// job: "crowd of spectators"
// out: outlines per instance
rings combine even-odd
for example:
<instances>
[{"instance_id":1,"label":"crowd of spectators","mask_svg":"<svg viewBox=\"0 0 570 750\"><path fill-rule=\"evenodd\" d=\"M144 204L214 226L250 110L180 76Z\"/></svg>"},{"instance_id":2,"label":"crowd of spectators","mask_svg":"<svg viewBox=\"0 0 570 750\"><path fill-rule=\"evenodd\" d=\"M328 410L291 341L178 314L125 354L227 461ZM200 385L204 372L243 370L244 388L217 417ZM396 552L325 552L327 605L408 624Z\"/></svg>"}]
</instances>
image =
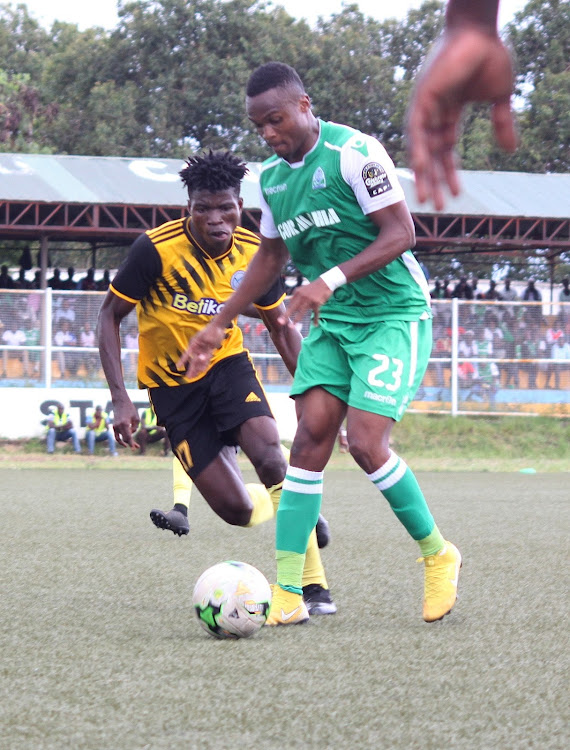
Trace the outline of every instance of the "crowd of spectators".
<instances>
[{"instance_id":1,"label":"crowd of spectators","mask_svg":"<svg viewBox=\"0 0 570 750\"><path fill-rule=\"evenodd\" d=\"M460 277L457 281L436 279L431 289L434 317L434 339L430 369L434 384L441 390L449 385L449 362L451 351L451 306L446 302L455 299L478 303L459 306L459 379L462 392L467 398L492 397L499 387L560 388L562 373L570 368L567 362L570 345L570 308L561 306L556 317L543 315L542 295L534 279L529 279L523 288L510 280L481 282L475 278ZM54 295L52 315L52 344L55 348L53 359L57 366L54 376L71 379L99 372L100 366L94 329L101 298L80 293L92 291L106 291L110 282L110 272L106 269L101 276L92 267L79 277L72 266L63 274L55 267L47 280L48 287L63 294ZM13 295L0 312L0 343L8 348L2 350L2 376L7 376L9 358L21 363L21 370L26 377L40 377L40 336L41 296L33 292L41 287L40 272L36 270L29 280L23 267L13 275L5 264L0 269L0 289L30 289L29 295ZM262 380L267 383L288 382L288 376L277 357L266 327L261 320L241 317L239 323L243 333L245 347L255 354L255 363ZM132 324L123 329L123 366L126 378L135 381L138 355L138 330L134 318ZM570 303L570 279L564 277L552 301ZM310 324L308 318L300 325L301 333L306 336ZM298 276L289 291L304 281Z\"/></svg>"},{"instance_id":2,"label":"crowd of spectators","mask_svg":"<svg viewBox=\"0 0 570 750\"><path fill-rule=\"evenodd\" d=\"M533 279L529 279L519 295L506 278L501 289L493 279L488 284L488 289L481 290L477 280L462 278L456 283L436 280L430 292L434 310L434 335L433 358L447 360L446 365L437 361L430 365L436 386L441 389L446 386L445 371L451 355L451 306L440 302L455 299L479 303L459 306L458 378L462 399L467 400L486 397L491 401L499 387L521 387L536 388L538 373L544 373L542 387L560 389L562 372L570 372L569 356L570 344L570 310L561 304L557 316L543 316L542 294ZM570 279L564 278L557 296L557 302L570 302Z\"/></svg>"}]
</instances>

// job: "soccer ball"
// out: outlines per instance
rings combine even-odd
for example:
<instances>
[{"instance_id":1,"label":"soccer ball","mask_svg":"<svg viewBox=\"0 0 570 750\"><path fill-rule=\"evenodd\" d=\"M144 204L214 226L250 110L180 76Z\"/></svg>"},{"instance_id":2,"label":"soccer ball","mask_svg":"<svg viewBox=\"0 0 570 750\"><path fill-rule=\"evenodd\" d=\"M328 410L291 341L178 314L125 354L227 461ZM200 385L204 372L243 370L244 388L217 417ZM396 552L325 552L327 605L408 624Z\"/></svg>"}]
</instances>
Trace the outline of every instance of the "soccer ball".
<instances>
[{"instance_id":1,"label":"soccer ball","mask_svg":"<svg viewBox=\"0 0 570 750\"><path fill-rule=\"evenodd\" d=\"M234 639L251 637L264 625L268 615L272 595L270 586L263 574L256 568L246 563L233 561L225 561L209 568L200 576L195 585L193 593L193 605L200 624L209 634L222 639Z\"/></svg>"}]
</instances>

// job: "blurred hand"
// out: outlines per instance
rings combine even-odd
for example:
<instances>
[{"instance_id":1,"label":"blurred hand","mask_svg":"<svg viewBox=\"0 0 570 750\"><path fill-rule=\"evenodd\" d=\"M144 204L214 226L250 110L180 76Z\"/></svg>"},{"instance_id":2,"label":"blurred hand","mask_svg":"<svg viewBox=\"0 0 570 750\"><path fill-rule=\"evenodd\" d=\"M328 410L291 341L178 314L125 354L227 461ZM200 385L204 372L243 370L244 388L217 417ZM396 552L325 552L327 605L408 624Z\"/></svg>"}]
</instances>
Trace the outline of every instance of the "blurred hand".
<instances>
[{"instance_id":1,"label":"blurred hand","mask_svg":"<svg viewBox=\"0 0 570 750\"><path fill-rule=\"evenodd\" d=\"M116 440L122 446L129 447L134 450L140 447L133 437L140 423L140 418L137 410L130 400L119 402L113 402L113 412L114 416L113 423L113 428Z\"/></svg>"},{"instance_id":2,"label":"blurred hand","mask_svg":"<svg viewBox=\"0 0 570 750\"><path fill-rule=\"evenodd\" d=\"M206 370L212 358L214 351L219 348L226 334L226 329L218 325L212 321L192 338L187 349L182 355L177 363L177 368L181 369L185 368L185 373L188 378L196 378Z\"/></svg>"},{"instance_id":3,"label":"blurred hand","mask_svg":"<svg viewBox=\"0 0 570 750\"><path fill-rule=\"evenodd\" d=\"M407 143L410 165L415 174L417 196L420 203L432 198L436 209L441 210L444 205L442 185L446 185L454 196L460 192L456 166L455 147L457 143L462 112L467 102L489 102L492 106L492 121L496 140L504 150L513 151L518 143L510 103L513 86L513 74L510 54L498 36L475 26L446 31L430 53L421 71L409 105L407 120Z\"/></svg>"},{"instance_id":4,"label":"blurred hand","mask_svg":"<svg viewBox=\"0 0 570 750\"><path fill-rule=\"evenodd\" d=\"M287 317L293 324L301 321L310 309L314 315L313 324L318 324L319 318L319 308L332 296L332 291L322 279L318 278L306 285L300 286L295 289L287 308ZM279 318L279 323L283 324L288 322L286 318Z\"/></svg>"}]
</instances>

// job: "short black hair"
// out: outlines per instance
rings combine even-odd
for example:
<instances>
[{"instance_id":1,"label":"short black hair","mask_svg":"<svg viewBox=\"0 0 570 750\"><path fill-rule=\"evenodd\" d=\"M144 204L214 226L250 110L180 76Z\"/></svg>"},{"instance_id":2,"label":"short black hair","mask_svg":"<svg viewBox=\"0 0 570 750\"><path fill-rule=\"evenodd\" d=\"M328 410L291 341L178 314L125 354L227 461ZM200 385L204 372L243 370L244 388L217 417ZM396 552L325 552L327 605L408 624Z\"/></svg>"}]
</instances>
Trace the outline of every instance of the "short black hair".
<instances>
[{"instance_id":1,"label":"short black hair","mask_svg":"<svg viewBox=\"0 0 570 750\"><path fill-rule=\"evenodd\" d=\"M280 62L269 62L257 68L251 75L248 81L245 94L249 97L254 97L274 88L295 85L303 92L305 91L303 83L300 77L295 69L288 65Z\"/></svg>"},{"instance_id":2,"label":"short black hair","mask_svg":"<svg viewBox=\"0 0 570 750\"><path fill-rule=\"evenodd\" d=\"M210 149L207 153L199 155L188 157L186 161L186 166L178 173L189 194L195 191L202 190L213 192L219 192L229 189L235 189L239 195L241 182L248 170L246 164L229 151L214 151Z\"/></svg>"}]
</instances>

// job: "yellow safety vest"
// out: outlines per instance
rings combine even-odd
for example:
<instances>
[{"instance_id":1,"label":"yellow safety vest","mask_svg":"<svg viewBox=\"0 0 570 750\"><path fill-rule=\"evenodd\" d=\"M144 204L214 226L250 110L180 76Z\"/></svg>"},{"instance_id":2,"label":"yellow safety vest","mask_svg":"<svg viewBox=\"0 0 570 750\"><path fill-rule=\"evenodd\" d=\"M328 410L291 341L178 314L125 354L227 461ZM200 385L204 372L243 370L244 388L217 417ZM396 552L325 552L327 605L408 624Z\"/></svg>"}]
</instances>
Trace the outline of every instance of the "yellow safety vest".
<instances>
[{"instance_id":1,"label":"yellow safety vest","mask_svg":"<svg viewBox=\"0 0 570 750\"><path fill-rule=\"evenodd\" d=\"M157 418L155 413L153 409L149 407L143 413L145 424L146 429L150 432L156 431L157 423Z\"/></svg>"}]
</instances>

